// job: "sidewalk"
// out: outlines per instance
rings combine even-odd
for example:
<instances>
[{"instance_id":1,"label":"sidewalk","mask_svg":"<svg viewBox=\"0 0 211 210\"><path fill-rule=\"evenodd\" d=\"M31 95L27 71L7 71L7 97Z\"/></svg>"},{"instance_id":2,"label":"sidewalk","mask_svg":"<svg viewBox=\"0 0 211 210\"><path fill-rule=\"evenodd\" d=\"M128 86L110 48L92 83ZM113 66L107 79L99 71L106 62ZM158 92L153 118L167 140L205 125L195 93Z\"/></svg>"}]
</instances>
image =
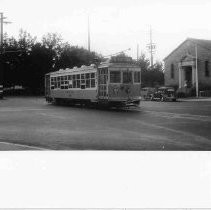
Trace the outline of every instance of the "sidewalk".
<instances>
[{"instance_id":1,"label":"sidewalk","mask_svg":"<svg viewBox=\"0 0 211 210\"><path fill-rule=\"evenodd\" d=\"M190 97L186 98L178 98L177 101L188 101L186 102L193 101L201 101L199 102L203 101L201 102L206 101L211 101L211 97L197 97L199 98L193 97Z\"/></svg>"}]
</instances>

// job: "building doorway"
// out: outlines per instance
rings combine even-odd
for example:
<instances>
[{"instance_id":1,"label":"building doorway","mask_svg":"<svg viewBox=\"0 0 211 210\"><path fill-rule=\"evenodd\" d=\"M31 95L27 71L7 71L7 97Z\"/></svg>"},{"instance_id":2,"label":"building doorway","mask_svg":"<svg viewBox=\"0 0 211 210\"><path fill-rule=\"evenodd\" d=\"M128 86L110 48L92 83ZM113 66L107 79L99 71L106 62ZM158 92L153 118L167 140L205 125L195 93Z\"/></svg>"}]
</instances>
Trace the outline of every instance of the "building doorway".
<instances>
[{"instance_id":1,"label":"building doorway","mask_svg":"<svg viewBox=\"0 0 211 210\"><path fill-rule=\"evenodd\" d=\"M188 66L184 67L184 74L185 78L184 79L186 82L187 88L191 88L192 86L192 66Z\"/></svg>"}]
</instances>

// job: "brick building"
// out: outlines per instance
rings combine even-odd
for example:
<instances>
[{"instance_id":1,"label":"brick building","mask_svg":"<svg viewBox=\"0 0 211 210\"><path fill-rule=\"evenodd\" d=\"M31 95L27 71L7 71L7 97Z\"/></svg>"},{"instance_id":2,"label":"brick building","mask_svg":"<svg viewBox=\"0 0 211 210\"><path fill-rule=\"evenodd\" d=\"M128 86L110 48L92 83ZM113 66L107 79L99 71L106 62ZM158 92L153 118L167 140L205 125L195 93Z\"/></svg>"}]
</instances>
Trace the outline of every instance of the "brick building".
<instances>
[{"instance_id":1,"label":"brick building","mask_svg":"<svg viewBox=\"0 0 211 210\"><path fill-rule=\"evenodd\" d=\"M191 93L191 91L195 88L196 84L196 50L197 52L197 58L198 76L199 90L211 89L211 40L207 40L188 38L182 43L166 57L164 59L165 71L164 76L165 74L165 86L173 86L177 88L179 92Z\"/></svg>"}]
</instances>

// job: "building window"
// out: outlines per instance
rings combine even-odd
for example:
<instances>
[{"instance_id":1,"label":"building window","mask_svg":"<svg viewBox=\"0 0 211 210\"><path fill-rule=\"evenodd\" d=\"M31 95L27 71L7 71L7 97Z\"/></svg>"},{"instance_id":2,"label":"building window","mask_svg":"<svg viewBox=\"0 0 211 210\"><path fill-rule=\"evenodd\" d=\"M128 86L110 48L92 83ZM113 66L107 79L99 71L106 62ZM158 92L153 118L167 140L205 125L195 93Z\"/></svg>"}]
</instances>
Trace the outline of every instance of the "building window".
<instances>
[{"instance_id":1,"label":"building window","mask_svg":"<svg viewBox=\"0 0 211 210\"><path fill-rule=\"evenodd\" d=\"M171 64L171 79L174 79L174 64Z\"/></svg>"},{"instance_id":2,"label":"building window","mask_svg":"<svg viewBox=\"0 0 211 210\"><path fill-rule=\"evenodd\" d=\"M205 61L205 76L208 77L209 77L209 62L207 61Z\"/></svg>"}]
</instances>

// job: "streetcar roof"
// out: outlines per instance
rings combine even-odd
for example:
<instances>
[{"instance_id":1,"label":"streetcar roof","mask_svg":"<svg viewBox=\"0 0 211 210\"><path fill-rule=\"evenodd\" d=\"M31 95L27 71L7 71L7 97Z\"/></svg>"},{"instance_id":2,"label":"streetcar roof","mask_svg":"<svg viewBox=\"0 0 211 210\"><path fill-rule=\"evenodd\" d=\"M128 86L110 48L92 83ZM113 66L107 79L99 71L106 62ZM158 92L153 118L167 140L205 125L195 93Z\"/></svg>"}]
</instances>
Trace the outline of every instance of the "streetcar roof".
<instances>
[{"instance_id":1,"label":"streetcar roof","mask_svg":"<svg viewBox=\"0 0 211 210\"><path fill-rule=\"evenodd\" d=\"M81 67L74 67L70 69L70 68L63 69L59 69L58 71L48 73L48 75L64 75L72 73L80 73L85 72L83 73L96 72L97 70L97 66L94 64L92 64L89 66L82 65ZM104 62L101 62L98 67L99 68L112 67L116 67L121 68L119 67L129 68L133 67L139 69L141 68L136 64L136 63L131 60L125 60L127 61L121 60L119 60L109 59Z\"/></svg>"},{"instance_id":2,"label":"streetcar roof","mask_svg":"<svg viewBox=\"0 0 211 210\"><path fill-rule=\"evenodd\" d=\"M87 72L91 72L96 71L96 68L94 64L92 64L89 66L82 65L81 67L76 67L69 69L71 68L61 69L57 70L59 71L52 72L49 74L54 75L63 74L61 75L65 74L74 73L79 72L77 73L81 72L79 73L84 72L84 73Z\"/></svg>"}]
</instances>

